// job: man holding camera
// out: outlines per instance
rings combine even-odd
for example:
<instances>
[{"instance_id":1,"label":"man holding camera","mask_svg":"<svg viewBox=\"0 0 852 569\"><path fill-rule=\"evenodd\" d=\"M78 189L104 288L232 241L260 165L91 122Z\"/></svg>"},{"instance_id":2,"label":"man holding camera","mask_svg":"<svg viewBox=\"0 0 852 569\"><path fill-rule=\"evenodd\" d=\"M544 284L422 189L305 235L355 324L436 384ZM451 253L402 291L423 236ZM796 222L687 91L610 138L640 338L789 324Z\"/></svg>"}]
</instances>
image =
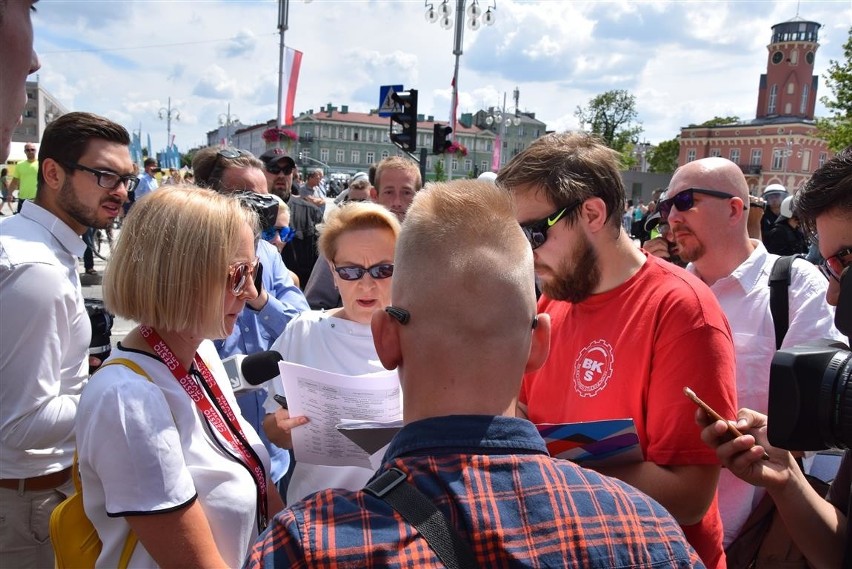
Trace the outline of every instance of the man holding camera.
<instances>
[{"instance_id":1,"label":"man holding camera","mask_svg":"<svg viewBox=\"0 0 852 569\"><path fill-rule=\"evenodd\" d=\"M770 276L779 256L769 254L760 240L749 238L747 225L749 197L747 181L738 165L724 158L712 157L687 163L675 172L659 208L664 221L670 225L681 258L690 263L686 268L706 283L718 300L732 329L736 353L736 371L738 405L764 412L767 408L770 363L777 347L775 323L770 308ZM841 338L832 325L833 312L822 300L826 287L825 279L813 265L803 259L795 259L791 265L789 287L784 293L788 299L788 328L781 347L797 345L817 337ZM763 496L763 492L736 479L727 470L722 470L718 486L719 506L725 533L725 548L736 539L749 516Z\"/></svg>"},{"instance_id":2,"label":"man holding camera","mask_svg":"<svg viewBox=\"0 0 852 569\"><path fill-rule=\"evenodd\" d=\"M767 416L747 408L739 410L736 427L745 434L731 440L725 421L713 421L701 410L695 416L704 429L701 437L709 446L714 447L721 462L734 475L750 484L764 487L772 498L792 540L813 567L849 567L852 559L847 553L844 561L844 550L850 544L847 521L852 469L852 458L847 450L826 501L812 488L790 452L769 445L767 438ZM825 259L821 266L829 281L825 295L827 303L838 307L837 327L848 335L852 325L848 307L839 307L852 301L852 285L849 267L852 262L852 147L849 147L816 171L810 181L796 196L796 209L803 223L818 235L820 253ZM812 328L811 340L820 336ZM764 452L768 454L769 460L762 459Z\"/></svg>"},{"instance_id":3,"label":"man holding camera","mask_svg":"<svg viewBox=\"0 0 852 569\"><path fill-rule=\"evenodd\" d=\"M48 528L51 511L73 490L71 467L75 446L73 430L81 390L87 381L91 328L77 272L77 260L87 248L80 237L88 227L105 228L112 224L137 181L132 169L127 131L121 126L96 115L75 112L62 115L46 127L40 147L37 195L34 201L26 201L20 214L0 221L0 320L4 329L0 343L0 518L0 555L4 567L51 567L54 563Z\"/></svg>"}]
</instances>

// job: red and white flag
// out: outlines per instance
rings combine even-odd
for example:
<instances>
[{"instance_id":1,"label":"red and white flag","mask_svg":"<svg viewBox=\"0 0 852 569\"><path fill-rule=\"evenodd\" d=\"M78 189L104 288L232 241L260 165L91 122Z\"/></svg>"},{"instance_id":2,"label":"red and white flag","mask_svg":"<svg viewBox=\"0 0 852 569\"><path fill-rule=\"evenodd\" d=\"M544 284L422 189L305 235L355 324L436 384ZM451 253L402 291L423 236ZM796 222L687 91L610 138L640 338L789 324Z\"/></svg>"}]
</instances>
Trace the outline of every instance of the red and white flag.
<instances>
[{"instance_id":1,"label":"red and white flag","mask_svg":"<svg viewBox=\"0 0 852 569\"><path fill-rule=\"evenodd\" d=\"M301 62L303 53L297 50L287 47L285 51L284 74L281 83L281 99L283 103L281 111L283 116L279 117L279 124L284 125L292 124L294 113L294 105Z\"/></svg>"}]
</instances>

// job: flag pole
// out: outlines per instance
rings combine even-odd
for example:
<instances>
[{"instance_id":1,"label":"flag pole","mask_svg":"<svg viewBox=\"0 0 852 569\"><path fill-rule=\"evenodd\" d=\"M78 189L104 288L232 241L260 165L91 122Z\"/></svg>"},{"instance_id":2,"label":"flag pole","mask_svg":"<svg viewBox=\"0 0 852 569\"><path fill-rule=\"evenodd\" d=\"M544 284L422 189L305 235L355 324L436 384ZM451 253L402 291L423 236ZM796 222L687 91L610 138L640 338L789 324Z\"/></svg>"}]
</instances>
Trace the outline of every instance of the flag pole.
<instances>
[{"instance_id":1,"label":"flag pole","mask_svg":"<svg viewBox=\"0 0 852 569\"><path fill-rule=\"evenodd\" d=\"M283 114L283 89L285 56L285 33L288 27L289 0L279 0L278 27L280 36L279 49L279 78L278 89L277 112L276 123L279 128L283 126L284 121Z\"/></svg>"}]
</instances>

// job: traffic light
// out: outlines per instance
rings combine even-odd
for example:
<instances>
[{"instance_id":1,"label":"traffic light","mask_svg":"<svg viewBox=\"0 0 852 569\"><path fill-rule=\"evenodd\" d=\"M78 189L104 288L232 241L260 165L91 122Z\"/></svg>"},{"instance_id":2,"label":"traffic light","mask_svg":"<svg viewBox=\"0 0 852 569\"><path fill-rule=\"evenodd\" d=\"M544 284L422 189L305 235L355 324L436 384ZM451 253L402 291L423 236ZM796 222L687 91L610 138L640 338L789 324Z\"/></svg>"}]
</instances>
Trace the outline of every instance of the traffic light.
<instances>
[{"instance_id":1,"label":"traffic light","mask_svg":"<svg viewBox=\"0 0 852 569\"><path fill-rule=\"evenodd\" d=\"M452 144L447 138L453 131L452 127L435 124L433 128L433 138L432 153L437 155L439 154L443 154L448 147Z\"/></svg>"},{"instance_id":2,"label":"traffic light","mask_svg":"<svg viewBox=\"0 0 852 569\"><path fill-rule=\"evenodd\" d=\"M402 111L392 113L390 119L390 137L391 141L403 150L409 152L414 152L416 148L417 122L417 90L411 89L407 91L395 92L391 95L394 102L402 107ZM399 128L395 129L396 124Z\"/></svg>"}]
</instances>

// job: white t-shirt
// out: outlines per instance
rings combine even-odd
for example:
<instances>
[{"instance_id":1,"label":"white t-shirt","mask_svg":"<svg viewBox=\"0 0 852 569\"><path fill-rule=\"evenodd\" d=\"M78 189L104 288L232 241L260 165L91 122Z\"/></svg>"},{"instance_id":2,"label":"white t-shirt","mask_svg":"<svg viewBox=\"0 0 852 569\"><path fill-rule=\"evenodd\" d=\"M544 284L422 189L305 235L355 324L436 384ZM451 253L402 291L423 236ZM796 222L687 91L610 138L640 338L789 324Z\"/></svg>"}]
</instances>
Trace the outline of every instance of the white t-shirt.
<instances>
[{"instance_id":1,"label":"white t-shirt","mask_svg":"<svg viewBox=\"0 0 852 569\"><path fill-rule=\"evenodd\" d=\"M120 345L111 356L133 360L150 375L153 384L123 365L112 365L93 375L82 395L77 416L76 435L86 514L94 524L104 545L96 566L116 568L129 528L124 516L171 512L186 506L197 497L204 510L220 555L230 567L240 567L258 534L256 521L257 489L253 477L238 458L239 454L209 424L167 367L151 355L122 349ZM198 350L237 416L246 438L269 472L269 457L257 434L241 416L224 369L212 343L205 340ZM140 542L131 557L130 567L155 567L155 563Z\"/></svg>"},{"instance_id":2,"label":"white t-shirt","mask_svg":"<svg viewBox=\"0 0 852 569\"><path fill-rule=\"evenodd\" d=\"M370 325L331 316L326 311L308 311L290 321L284 332L270 348L279 352L287 361L335 373L350 375L361 375L385 370L379 359L374 345ZM352 466L343 467L314 465L296 462L287 492L286 503L291 504L315 492L329 488L361 489L375 472L370 469ZM271 396L276 394L285 395L283 381L279 376L270 382L269 396L265 404L266 411L272 413L280 407Z\"/></svg>"}]
</instances>

